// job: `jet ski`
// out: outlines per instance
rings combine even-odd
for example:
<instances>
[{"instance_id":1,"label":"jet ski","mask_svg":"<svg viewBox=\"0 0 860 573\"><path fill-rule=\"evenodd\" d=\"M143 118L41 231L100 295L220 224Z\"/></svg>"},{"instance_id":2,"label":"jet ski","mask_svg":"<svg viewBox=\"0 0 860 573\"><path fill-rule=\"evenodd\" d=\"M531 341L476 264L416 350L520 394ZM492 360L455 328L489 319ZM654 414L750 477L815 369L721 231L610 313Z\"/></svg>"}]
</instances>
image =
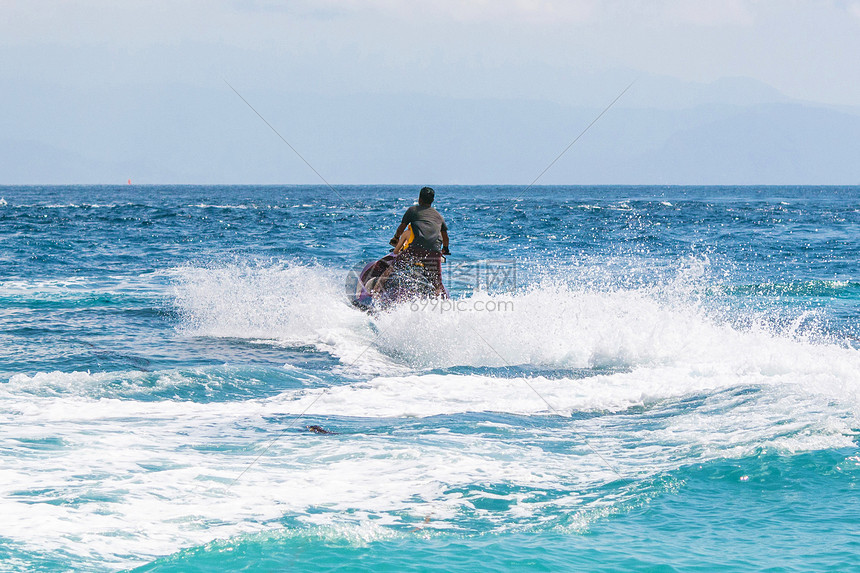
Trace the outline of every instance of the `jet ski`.
<instances>
[{"instance_id":1,"label":"jet ski","mask_svg":"<svg viewBox=\"0 0 860 573\"><path fill-rule=\"evenodd\" d=\"M432 281L422 262L409 256L407 249L414 237L410 228L406 241L378 260L368 263L348 278L348 293L354 306L367 312L381 311L403 302L435 297L436 291ZM444 295L447 299L448 294L443 285Z\"/></svg>"}]
</instances>

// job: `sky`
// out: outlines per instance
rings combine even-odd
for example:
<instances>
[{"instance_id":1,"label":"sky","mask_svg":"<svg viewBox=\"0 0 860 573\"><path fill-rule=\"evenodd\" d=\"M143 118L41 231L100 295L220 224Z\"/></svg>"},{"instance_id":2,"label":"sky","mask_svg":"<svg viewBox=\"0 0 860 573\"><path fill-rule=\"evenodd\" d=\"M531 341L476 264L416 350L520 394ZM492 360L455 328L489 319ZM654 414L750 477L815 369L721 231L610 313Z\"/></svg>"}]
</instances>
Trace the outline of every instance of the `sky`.
<instances>
[{"instance_id":1,"label":"sky","mask_svg":"<svg viewBox=\"0 0 860 573\"><path fill-rule=\"evenodd\" d=\"M228 82L328 179L350 183L519 183L536 174L632 81L634 85L546 177L545 183L860 183L858 168L845 165L860 136L860 0L650 0L586 0L282 1L0 0L0 87L6 95L0 122L0 183L112 183L130 178L149 183L311 183L319 181L227 86Z\"/></svg>"}]
</instances>

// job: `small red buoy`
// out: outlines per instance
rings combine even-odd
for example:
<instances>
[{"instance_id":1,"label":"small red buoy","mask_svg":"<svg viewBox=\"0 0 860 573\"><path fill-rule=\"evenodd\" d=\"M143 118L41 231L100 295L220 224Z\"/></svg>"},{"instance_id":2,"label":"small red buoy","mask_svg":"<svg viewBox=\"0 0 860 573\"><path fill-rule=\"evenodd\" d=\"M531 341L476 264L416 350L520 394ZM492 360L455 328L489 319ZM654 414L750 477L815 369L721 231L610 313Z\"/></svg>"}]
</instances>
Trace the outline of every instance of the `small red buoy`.
<instances>
[{"instance_id":1,"label":"small red buoy","mask_svg":"<svg viewBox=\"0 0 860 573\"><path fill-rule=\"evenodd\" d=\"M129 185L133 184L131 183L131 179L129 178L127 182L128 186Z\"/></svg>"}]
</instances>

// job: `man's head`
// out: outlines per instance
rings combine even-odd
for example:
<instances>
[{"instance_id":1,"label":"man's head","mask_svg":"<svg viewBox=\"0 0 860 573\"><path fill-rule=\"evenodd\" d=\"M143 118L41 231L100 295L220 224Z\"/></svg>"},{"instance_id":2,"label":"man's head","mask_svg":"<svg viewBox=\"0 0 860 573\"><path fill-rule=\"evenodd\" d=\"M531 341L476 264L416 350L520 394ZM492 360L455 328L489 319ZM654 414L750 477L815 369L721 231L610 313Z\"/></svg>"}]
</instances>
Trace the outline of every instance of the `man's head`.
<instances>
[{"instance_id":1,"label":"man's head","mask_svg":"<svg viewBox=\"0 0 860 573\"><path fill-rule=\"evenodd\" d=\"M434 199L435 195L435 191L430 187L424 187L420 190L419 197L419 204L426 205L431 205Z\"/></svg>"}]
</instances>

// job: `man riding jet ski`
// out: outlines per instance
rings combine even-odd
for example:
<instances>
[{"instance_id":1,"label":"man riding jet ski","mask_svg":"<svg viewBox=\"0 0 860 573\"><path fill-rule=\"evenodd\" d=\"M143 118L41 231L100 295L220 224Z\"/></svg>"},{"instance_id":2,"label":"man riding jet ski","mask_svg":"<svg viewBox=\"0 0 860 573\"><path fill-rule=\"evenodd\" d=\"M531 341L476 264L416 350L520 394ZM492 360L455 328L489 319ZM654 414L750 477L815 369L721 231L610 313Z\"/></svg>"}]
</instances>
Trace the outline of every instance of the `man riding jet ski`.
<instances>
[{"instance_id":1,"label":"man riding jet ski","mask_svg":"<svg viewBox=\"0 0 860 573\"><path fill-rule=\"evenodd\" d=\"M418 204L407 209L398 228L389 243L395 246L391 253L379 260L365 266L360 272L352 302L356 306L364 310L382 309L400 302L422 298L438 297L447 298L448 294L441 280L441 264L444 255L449 255L447 227L442 215L432 207L435 193L431 187L425 187L420 190Z\"/></svg>"}]
</instances>

